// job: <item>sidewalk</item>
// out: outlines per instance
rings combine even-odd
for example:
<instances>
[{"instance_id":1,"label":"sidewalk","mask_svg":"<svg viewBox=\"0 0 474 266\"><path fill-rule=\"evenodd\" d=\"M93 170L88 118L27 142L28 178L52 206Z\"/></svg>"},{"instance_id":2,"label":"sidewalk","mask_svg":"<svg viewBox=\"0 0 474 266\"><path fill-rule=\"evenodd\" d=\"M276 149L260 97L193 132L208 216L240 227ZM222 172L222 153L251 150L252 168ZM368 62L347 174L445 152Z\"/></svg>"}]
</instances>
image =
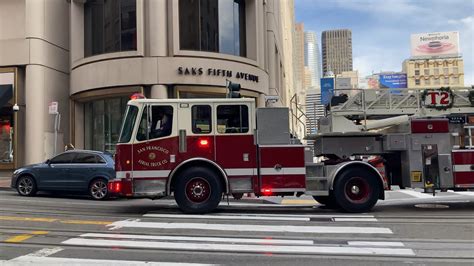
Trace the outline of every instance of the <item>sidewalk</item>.
<instances>
[{"instance_id":1,"label":"sidewalk","mask_svg":"<svg viewBox=\"0 0 474 266\"><path fill-rule=\"evenodd\" d=\"M0 190L8 190L12 189L10 187L11 177L9 176L0 176Z\"/></svg>"}]
</instances>

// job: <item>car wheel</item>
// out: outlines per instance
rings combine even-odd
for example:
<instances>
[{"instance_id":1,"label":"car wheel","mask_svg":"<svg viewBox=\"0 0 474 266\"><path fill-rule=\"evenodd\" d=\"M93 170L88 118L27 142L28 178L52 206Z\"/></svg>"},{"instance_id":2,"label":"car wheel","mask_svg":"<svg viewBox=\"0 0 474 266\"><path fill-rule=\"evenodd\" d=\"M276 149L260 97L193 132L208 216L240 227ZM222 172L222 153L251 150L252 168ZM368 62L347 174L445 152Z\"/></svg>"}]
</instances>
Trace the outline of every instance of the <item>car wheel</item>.
<instances>
[{"instance_id":1,"label":"car wheel","mask_svg":"<svg viewBox=\"0 0 474 266\"><path fill-rule=\"evenodd\" d=\"M196 168L185 169L178 177L175 187L175 199L180 209L186 213L207 213L213 211L218 205L221 199L222 192L222 188L217 175L212 171L206 168L200 167L194 167Z\"/></svg>"},{"instance_id":2,"label":"car wheel","mask_svg":"<svg viewBox=\"0 0 474 266\"><path fill-rule=\"evenodd\" d=\"M89 190L89 195L95 200L102 200L106 198L108 194L107 182L108 181L102 178L97 178L99 179L95 179L90 183Z\"/></svg>"},{"instance_id":3,"label":"car wheel","mask_svg":"<svg viewBox=\"0 0 474 266\"><path fill-rule=\"evenodd\" d=\"M17 192L22 196L34 196L37 192L37 186L35 181L33 177L26 175L25 176L21 176L17 182Z\"/></svg>"},{"instance_id":4,"label":"car wheel","mask_svg":"<svg viewBox=\"0 0 474 266\"><path fill-rule=\"evenodd\" d=\"M337 178L334 185L334 197L338 205L344 210L348 212L363 212L370 211L377 201L381 192L379 182L378 184L377 176L361 168L349 168L340 175Z\"/></svg>"}]
</instances>

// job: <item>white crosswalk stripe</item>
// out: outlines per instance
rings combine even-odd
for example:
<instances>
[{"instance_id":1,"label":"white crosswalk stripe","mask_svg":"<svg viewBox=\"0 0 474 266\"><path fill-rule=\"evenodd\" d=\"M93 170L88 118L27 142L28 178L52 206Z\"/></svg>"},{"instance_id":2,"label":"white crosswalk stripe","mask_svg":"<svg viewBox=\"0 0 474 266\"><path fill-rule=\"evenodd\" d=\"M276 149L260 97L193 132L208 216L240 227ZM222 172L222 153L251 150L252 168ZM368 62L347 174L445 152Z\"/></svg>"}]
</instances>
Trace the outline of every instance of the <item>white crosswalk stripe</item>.
<instances>
[{"instance_id":1,"label":"white crosswalk stripe","mask_svg":"<svg viewBox=\"0 0 474 266\"><path fill-rule=\"evenodd\" d=\"M109 225L109 230L120 230L120 233L88 233L63 241L62 244L73 246L108 247L151 249L179 251L224 252L288 254L302 254L309 255L324 254L394 256L416 256L412 248L407 248L402 242L390 241L367 241L367 237L363 237L359 242L355 236L371 236L375 235L388 236L393 234L391 228L371 226L346 226L336 223L332 226L322 225L318 222L341 222L356 221L373 222L377 221L373 215L361 214L317 214L303 215L254 213L250 214L238 213L221 213L201 215L171 214L155 213L144 214L142 219L133 219L117 221ZM319 240L318 235L327 235L338 234L338 240ZM348 241L341 241L341 236L348 235ZM150 233L142 234L123 232L145 232ZM188 229L191 235L186 235ZM201 232L199 236L195 234Z\"/></svg>"}]
</instances>

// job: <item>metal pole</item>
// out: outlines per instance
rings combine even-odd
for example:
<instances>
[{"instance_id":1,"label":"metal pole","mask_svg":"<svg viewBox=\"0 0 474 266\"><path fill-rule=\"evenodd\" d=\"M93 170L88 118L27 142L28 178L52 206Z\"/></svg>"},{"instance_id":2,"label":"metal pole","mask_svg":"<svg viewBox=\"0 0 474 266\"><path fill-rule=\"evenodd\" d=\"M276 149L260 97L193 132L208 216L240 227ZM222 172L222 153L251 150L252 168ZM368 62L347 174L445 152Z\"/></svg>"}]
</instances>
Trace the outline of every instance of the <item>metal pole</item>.
<instances>
[{"instance_id":1,"label":"metal pole","mask_svg":"<svg viewBox=\"0 0 474 266\"><path fill-rule=\"evenodd\" d=\"M56 155L57 153L57 139L58 131L57 133L58 129L57 131L58 125L58 119L59 113L57 112L55 113L54 126L54 150L53 155Z\"/></svg>"}]
</instances>

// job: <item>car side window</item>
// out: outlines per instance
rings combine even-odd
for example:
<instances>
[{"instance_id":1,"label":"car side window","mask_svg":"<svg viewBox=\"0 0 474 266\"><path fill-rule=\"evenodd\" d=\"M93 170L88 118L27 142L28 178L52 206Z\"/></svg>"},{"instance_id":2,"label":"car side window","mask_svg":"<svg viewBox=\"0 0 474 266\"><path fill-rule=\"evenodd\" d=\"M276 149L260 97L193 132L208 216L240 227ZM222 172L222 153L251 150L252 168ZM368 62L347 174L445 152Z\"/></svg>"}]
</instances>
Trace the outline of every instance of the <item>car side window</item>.
<instances>
[{"instance_id":1,"label":"car side window","mask_svg":"<svg viewBox=\"0 0 474 266\"><path fill-rule=\"evenodd\" d=\"M76 157L73 159L73 163L84 164L96 164L97 162L97 156L93 154L85 153L78 153Z\"/></svg>"},{"instance_id":2,"label":"car side window","mask_svg":"<svg viewBox=\"0 0 474 266\"><path fill-rule=\"evenodd\" d=\"M51 159L50 163L53 164L67 164L71 163L73 159L76 154L77 153L67 152L69 153L64 153L57 156Z\"/></svg>"},{"instance_id":3,"label":"car side window","mask_svg":"<svg viewBox=\"0 0 474 266\"><path fill-rule=\"evenodd\" d=\"M218 133L247 133L249 130L249 122L248 107L245 105L221 105L217 107L217 129Z\"/></svg>"}]
</instances>

